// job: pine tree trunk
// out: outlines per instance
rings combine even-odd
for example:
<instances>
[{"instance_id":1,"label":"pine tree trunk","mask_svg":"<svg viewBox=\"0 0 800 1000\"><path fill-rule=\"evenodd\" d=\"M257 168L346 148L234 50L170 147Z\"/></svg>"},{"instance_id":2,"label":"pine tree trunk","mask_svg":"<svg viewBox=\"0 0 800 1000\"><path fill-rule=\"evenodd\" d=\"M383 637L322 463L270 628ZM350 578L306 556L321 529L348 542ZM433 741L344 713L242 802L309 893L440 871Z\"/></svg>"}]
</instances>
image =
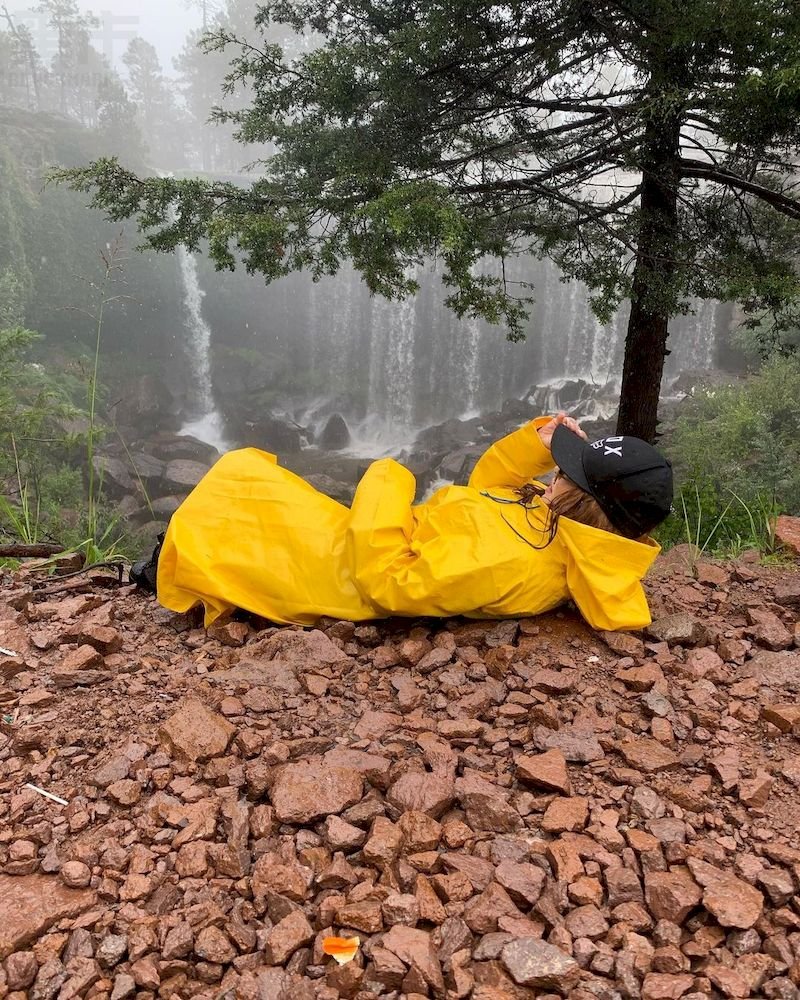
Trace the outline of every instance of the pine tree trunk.
<instances>
[{"instance_id":1,"label":"pine tree trunk","mask_svg":"<svg viewBox=\"0 0 800 1000\"><path fill-rule=\"evenodd\" d=\"M673 311L674 293L672 286L675 273L678 242L679 121L656 119L647 124L645 139L646 160L643 166L640 206L641 219L632 287L630 316L627 330L617 433L634 435L652 443L656 435L660 387L666 353L669 318Z\"/></svg>"}]
</instances>

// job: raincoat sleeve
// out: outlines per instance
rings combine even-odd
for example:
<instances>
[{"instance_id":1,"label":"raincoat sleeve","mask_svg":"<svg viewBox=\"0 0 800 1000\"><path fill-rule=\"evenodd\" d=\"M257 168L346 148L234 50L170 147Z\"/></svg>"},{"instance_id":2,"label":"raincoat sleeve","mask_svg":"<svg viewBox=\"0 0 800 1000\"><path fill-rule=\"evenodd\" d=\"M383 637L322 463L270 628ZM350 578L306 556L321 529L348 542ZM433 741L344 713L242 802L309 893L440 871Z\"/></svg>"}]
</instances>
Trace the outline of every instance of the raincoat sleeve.
<instances>
[{"instance_id":1,"label":"raincoat sleeve","mask_svg":"<svg viewBox=\"0 0 800 1000\"><path fill-rule=\"evenodd\" d=\"M635 543L624 540L617 557L610 548L606 539L596 543L592 533L607 534L580 525L570 524L569 529L562 531L563 521L559 533L567 548L566 582L570 595L588 624L598 630L615 630L640 629L650 624L652 619L641 580L661 549L656 543Z\"/></svg>"},{"instance_id":2,"label":"raincoat sleeve","mask_svg":"<svg viewBox=\"0 0 800 1000\"><path fill-rule=\"evenodd\" d=\"M412 507L416 483L412 473L391 458L374 461L361 479L352 503L348 534L348 548L352 576L363 598L371 602L380 614L445 616L470 612L495 600L498 588L496 564L500 562L497 541L481 532L474 519L475 504L448 504L446 511L435 512L420 526L416 521Z\"/></svg>"},{"instance_id":3,"label":"raincoat sleeve","mask_svg":"<svg viewBox=\"0 0 800 1000\"><path fill-rule=\"evenodd\" d=\"M529 422L492 445L477 462L469 479L469 486L478 490L505 487L517 488L554 468L554 462L550 451L542 442L537 431L553 418L544 416Z\"/></svg>"}]
</instances>

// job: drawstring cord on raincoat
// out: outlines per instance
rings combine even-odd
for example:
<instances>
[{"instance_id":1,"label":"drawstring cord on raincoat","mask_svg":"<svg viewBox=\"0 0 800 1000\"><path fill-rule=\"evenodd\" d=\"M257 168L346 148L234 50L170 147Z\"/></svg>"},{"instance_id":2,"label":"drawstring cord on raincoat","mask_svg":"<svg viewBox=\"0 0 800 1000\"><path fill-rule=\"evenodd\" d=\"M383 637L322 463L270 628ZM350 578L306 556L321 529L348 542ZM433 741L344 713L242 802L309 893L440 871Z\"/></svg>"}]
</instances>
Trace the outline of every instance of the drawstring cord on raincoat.
<instances>
[{"instance_id":1,"label":"drawstring cord on raincoat","mask_svg":"<svg viewBox=\"0 0 800 1000\"><path fill-rule=\"evenodd\" d=\"M538 528L530 522L530 511L538 509L539 505L536 501L540 499L540 494L533 492L528 486L520 488L518 500L494 496L488 491L481 491L480 495L501 505L517 505L522 507L525 512L526 522L531 530L538 530L540 534L544 535L546 530L549 536L543 545L535 545L518 530L506 517L501 510L500 515L504 522L520 540L536 551L541 551L551 544L555 535L556 519L551 511L548 520L548 528Z\"/></svg>"}]
</instances>

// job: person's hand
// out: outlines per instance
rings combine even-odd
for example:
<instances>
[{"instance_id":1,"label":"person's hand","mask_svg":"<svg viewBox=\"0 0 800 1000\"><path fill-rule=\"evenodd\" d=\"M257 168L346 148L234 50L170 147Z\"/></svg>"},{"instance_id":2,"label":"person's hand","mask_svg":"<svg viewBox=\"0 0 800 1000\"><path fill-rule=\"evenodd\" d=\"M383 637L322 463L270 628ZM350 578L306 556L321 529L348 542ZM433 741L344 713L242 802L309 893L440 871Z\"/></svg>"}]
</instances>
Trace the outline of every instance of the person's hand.
<instances>
[{"instance_id":1,"label":"person's hand","mask_svg":"<svg viewBox=\"0 0 800 1000\"><path fill-rule=\"evenodd\" d=\"M579 423L562 411L559 413L546 424L537 429L542 443L550 450L553 434L557 427L563 425L575 433L584 440L589 440L586 434L580 427Z\"/></svg>"}]
</instances>

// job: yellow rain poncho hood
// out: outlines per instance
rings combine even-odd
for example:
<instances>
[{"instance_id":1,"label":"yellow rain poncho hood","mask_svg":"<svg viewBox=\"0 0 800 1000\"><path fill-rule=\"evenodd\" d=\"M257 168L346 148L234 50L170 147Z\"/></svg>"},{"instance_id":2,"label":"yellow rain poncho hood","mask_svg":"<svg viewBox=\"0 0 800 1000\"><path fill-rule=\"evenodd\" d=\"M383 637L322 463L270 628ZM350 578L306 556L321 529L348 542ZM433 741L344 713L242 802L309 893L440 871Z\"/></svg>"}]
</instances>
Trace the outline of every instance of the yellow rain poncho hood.
<instances>
[{"instance_id":1,"label":"yellow rain poncho hood","mask_svg":"<svg viewBox=\"0 0 800 1000\"><path fill-rule=\"evenodd\" d=\"M240 607L278 623L312 625L322 616L361 621L394 615L421 616L522 617L551 610L571 597L591 626L602 629L640 628L651 621L641 581L660 549L655 542L632 540L561 517L554 540L548 545L548 509L538 498L526 507L519 503L518 489L553 468L553 458L536 431L549 417L528 423L492 446L478 461L466 487L445 486L424 503L414 506L415 478L392 458L374 461L360 482L350 509L318 492L301 478L279 466L275 456L252 448L231 452L219 460L172 517L158 563L158 599L167 608L184 612L202 601L207 625L229 609Z\"/></svg>"}]
</instances>

